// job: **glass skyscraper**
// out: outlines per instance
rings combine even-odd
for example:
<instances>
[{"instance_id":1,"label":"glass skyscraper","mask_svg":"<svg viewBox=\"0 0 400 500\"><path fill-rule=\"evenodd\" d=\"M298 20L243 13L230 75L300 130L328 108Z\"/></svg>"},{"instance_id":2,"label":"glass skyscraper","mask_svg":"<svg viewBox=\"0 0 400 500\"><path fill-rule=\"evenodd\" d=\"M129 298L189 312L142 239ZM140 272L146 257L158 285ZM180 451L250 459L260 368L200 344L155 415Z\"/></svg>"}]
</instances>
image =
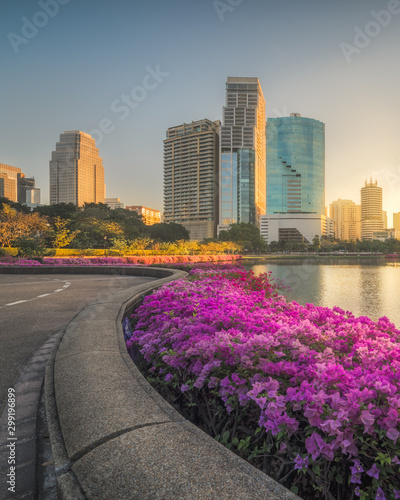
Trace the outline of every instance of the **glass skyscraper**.
<instances>
[{"instance_id":1,"label":"glass skyscraper","mask_svg":"<svg viewBox=\"0 0 400 500\"><path fill-rule=\"evenodd\" d=\"M267 144L267 209L266 214L287 213L309 213L321 215L325 213L325 124L317 120L303 117L297 113L293 113L288 117L268 118L266 130Z\"/></svg>"},{"instance_id":2,"label":"glass skyscraper","mask_svg":"<svg viewBox=\"0 0 400 500\"><path fill-rule=\"evenodd\" d=\"M220 202L220 226L228 226L233 223L244 222L259 226L260 216L265 213L265 102L258 78L228 77L226 84L226 105L223 109L223 123L221 130Z\"/></svg>"}]
</instances>

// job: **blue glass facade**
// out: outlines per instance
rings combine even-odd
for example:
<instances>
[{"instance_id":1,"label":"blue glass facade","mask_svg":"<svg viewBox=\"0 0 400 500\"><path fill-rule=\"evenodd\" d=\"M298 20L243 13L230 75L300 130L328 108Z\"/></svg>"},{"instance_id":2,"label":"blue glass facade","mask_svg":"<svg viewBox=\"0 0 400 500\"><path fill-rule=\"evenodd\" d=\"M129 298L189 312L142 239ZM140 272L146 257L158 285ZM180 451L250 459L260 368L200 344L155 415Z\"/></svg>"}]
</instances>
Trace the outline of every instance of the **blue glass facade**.
<instances>
[{"instance_id":1,"label":"blue glass facade","mask_svg":"<svg viewBox=\"0 0 400 500\"><path fill-rule=\"evenodd\" d=\"M325 213L325 127L322 122L312 119L299 116L291 116L278 118L268 118L266 130L267 142L267 214L282 213L297 213L301 212L314 213L320 215Z\"/></svg>"}]
</instances>

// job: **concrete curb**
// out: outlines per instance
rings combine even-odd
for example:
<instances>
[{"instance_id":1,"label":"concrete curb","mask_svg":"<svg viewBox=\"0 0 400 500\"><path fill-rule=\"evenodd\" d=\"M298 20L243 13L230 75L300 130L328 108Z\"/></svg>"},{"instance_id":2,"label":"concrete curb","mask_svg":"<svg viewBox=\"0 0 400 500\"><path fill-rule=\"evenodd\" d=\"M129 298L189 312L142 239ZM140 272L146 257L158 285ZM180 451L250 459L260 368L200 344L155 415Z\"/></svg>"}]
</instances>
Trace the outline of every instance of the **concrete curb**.
<instances>
[{"instance_id":1,"label":"concrete curb","mask_svg":"<svg viewBox=\"0 0 400 500\"><path fill-rule=\"evenodd\" d=\"M140 268L141 275L161 279L116 293L113 297L85 308L71 322L58 339L46 368L45 385L46 409L59 495L63 499L132 499L143 500L164 499L168 500L187 499L247 499L295 500L297 496L231 452L186 420L163 399L147 382L131 360L126 350L123 337L122 320L143 297L166 282L183 277L187 273L159 268Z\"/></svg>"}]
</instances>

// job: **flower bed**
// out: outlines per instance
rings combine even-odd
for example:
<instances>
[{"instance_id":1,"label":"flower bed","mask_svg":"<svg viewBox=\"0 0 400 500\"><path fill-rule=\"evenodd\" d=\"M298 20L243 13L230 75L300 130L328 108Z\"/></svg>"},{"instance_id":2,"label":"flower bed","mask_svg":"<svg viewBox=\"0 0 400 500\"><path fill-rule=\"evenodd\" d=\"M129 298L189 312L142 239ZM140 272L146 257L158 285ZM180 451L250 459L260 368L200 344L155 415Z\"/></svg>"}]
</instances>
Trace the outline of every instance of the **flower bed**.
<instances>
[{"instance_id":1,"label":"flower bed","mask_svg":"<svg viewBox=\"0 0 400 500\"><path fill-rule=\"evenodd\" d=\"M85 266L92 265L96 266L101 265L143 265L185 263L218 262L229 262L238 260L242 258L240 255L190 255L167 256L163 255L161 256L139 256L117 257L85 257L69 258L45 257L38 259L31 259L7 257L0 259L0 266L28 266L51 265L66 265Z\"/></svg>"},{"instance_id":2,"label":"flower bed","mask_svg":"<svg viewBox=\"0 0 400 500\"><path fill-rule=\"evenodd\" d=\"M366 317L357 317L338 308L330 309L309 304L303 306L279 296L266 274L257 278L250 272L238 268L224 271L192 269L188 277L163 286L145 299L132 317L133 333L127 344L128 348L142 354L142 367L149 379L187 416L225 445L304 498L350 499L354 497L381 499L400 499L400 333L386 317L375 322Z\"/></svg>"}]
</instances>

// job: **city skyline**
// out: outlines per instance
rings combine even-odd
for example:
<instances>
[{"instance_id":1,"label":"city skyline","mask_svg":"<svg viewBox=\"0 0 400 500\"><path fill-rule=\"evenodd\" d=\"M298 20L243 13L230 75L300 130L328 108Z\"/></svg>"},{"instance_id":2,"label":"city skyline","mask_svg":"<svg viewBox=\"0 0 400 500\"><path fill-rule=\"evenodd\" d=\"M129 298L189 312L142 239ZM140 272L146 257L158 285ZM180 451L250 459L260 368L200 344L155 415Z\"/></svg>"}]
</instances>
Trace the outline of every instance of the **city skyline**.
<instances>
[{"instance_id":1,"label":"city skyline","mask_svg":"<svg viewBox=\"0 0 400 500\"><path fill-rule=\"evenodd\" d=\"M64 130L79 129L93 134L104 162L108 197L119 197L126 205L135 203L162 209L162 152L165 130L178 124L204 119L221 120L226 76L258 77L264 92L267 117L289 116L293 111L326 124L326 205L339 198L352 200L358 205L360 188L366 178L375 177L383 190L383 207L391 221L393 212L399 212L400 170L400 103L397 97L400 73L394 65L399 38L400 9L394 1L369 1L345 3L283 1L280 5L268 6L260 1L222 2L226 10L217 9L215 2L204 3L177 1L172 5L156 1L149 5L132 6L123 1L80 4L63 0L48 18L38 15L52 2L4 1L0 27L3 43L0 49L5 70L2 94L4 99L1 141L2 162L18 167L36 179L36 185L42 188L42 201L48 203L48 164L54 144Z\"/></svg>"}]
</instances>

